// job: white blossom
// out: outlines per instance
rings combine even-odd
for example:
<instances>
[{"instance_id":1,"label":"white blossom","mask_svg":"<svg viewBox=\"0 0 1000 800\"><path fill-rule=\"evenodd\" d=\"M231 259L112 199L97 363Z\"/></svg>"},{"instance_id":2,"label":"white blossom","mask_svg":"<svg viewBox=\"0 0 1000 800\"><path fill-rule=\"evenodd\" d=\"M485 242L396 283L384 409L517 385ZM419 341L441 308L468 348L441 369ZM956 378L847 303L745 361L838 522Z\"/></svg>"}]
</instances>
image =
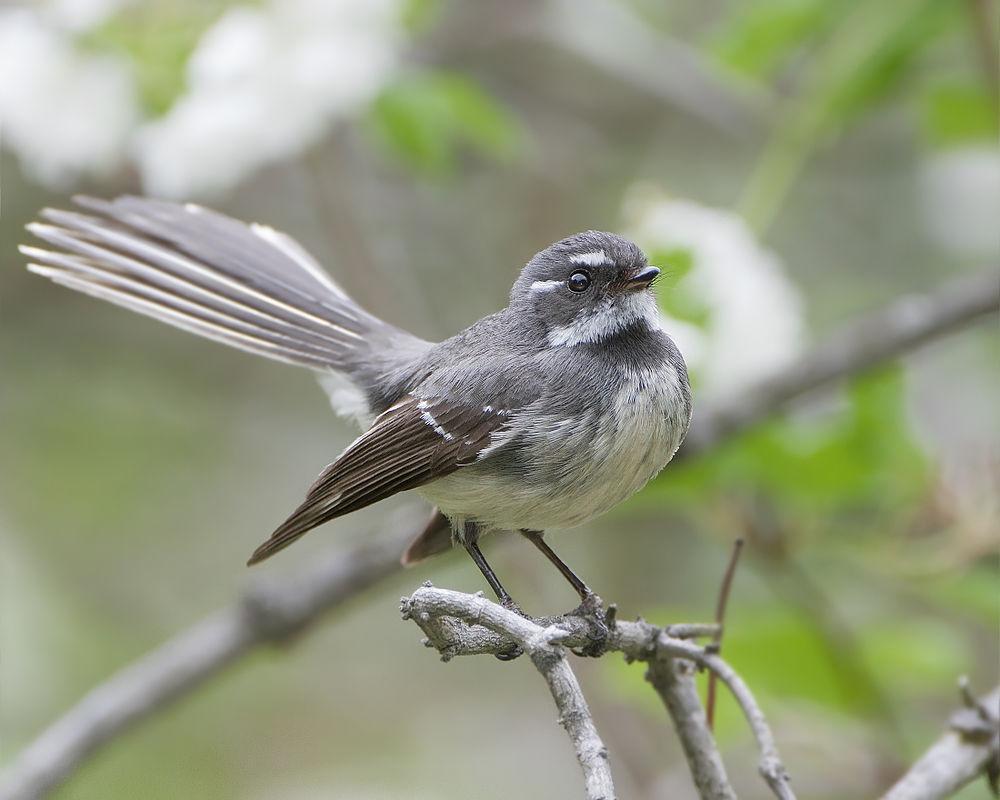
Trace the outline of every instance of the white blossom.
<instances>
[{"instance_id":1,"label":"white blossom","mask_svg":"<svg viewBox=\"0 0 1000 800\"><path fill-rule=\"evenodd\" d=\"M787 278L777 256L763 247L743 220L736 214L684 200L646 197L645 202L631 203L626 213L631 217L630 236L646 251L684 250L692 256L692 269L678 281L677 287L691 293L708 312L705 327L664 316L664 326L676 341L706 395L732 395L750 383L785 368L800 352L804 328L801 296ZM669 263L660 265L669 274Z\"/></svg>"},{"instance_id":2,"label":"white blossom","mask_svg":"<svg viewBox=\"0 0 1000 800\"><path fill-rule=\"evenodd\" d=\"M275 0L263 7L239 7L231 9L203 35L187 66L187 90L163 118L148 123L138 137L135 153L146 190L155 195L171 197L212 194L228 189L259 167L293 156L319 139L332 121L351 114L374 96L385 83L394 66L401 35L398 0Z\"/></svg>"},{"instance_id":3,"label":"white blossom","mask_svg":"<svg viewBox=\"0 0 1000 800\"><path fill-rule=\"evenodd\" d=\"M922 169L922 204L928 230L935 243L947 252L957 255L986 260L996 260L1000 252L1000 149L983 145L949 150L932 155Z\"/></svg>"},{"instance_id":4,"label":"white blossom","mask_svg":"<svg viewBox=\"0 0 1000 800\"><path fill-rule=\"evenodd\" d=\"M112 16L117 11L134 0L50 0L42 8L45 18L53 23L58 27L76 32L83 32L91 30L99 26Z\"/></svg>"},{"instance_id":5,"label":"white blossom","mask_svg":"<svg viewBox=\"0 0 1000 800\"><path fill-rule=\"evenodd\" d=\"M121 165L127 150L127 140L139 116L137 93L128 64L111 56L85 53L78 51L68 33L44 22L36 11L22 9L0 12L0 134L3 146L18 156L26 172L43 184L59 188L82 176L106 176Z\"/></svg>"}]
</instances>

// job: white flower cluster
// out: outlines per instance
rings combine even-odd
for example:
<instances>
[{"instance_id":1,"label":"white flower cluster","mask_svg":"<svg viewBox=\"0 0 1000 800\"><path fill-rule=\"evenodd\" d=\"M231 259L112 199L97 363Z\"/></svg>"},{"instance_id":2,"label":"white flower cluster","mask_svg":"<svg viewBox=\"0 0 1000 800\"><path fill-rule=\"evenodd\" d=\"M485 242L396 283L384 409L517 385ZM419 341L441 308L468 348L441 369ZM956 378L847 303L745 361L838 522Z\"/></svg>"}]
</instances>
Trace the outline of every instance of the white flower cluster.
<instances>
[{"instance_id":1,"label":"white flower cluster","mask_svg":"<svg viewBox=\"0 0 1000 800\"><path fill-rule=\"evenodd\" d=\"M996 261L1000 252L1000 148L984 144L951 149L931 155L922 167L922 209L931 238L947 253L989 261Z\"/></svg>"},{"instance_id":2,"label":"white flower cluster","mask_svg":"<svg viewBox=\"0 0 1000 800\"><path fill-rule=\"evenodd\" d=\"M291 156L317 141L333 119L350 114L380 90L395 64L399 33L396 0L274 0L263 8L235 7L205 33L188 64L188 90L163 118L145 126L138 136L137 159L147 190L159 196L177 197L218 192L259 167Z\"/></svg>"},{"instance_id":3,"label":"white flower cluster","mask_svg":"<svg viewBox=\"0 0 1000 800\"><path fill-rule=\"evenodd\" d=\"M664 325L681 349L703 392L715 397L734 394L753 382L783 369L799 354L803 341L804 326L801 296L789 281L776 255L762 247L744 221L732 212L711 208L687 200L650 197L627 204L630 235L646 252L685 251L691 255L692 267L676 284L708 310L704 327L664 316ZM661 264L669 276L670 264Z\"/></svg>"},{"instance_id":4,"label":"white flower cluster","mask_svg":"<svg viewBox=\"0 0 1000 800\"><path fill-rule=\"evenodd\" d=\"M384 86L395 66L402 37L399 0L273 0L262 5L234 5L203 34L186 66L186 89L161 119L142 119L129 62L79 50L73 35L110 13L121 0L52 0L50 5L0 14L0 110L5 146L19 156L33 176L46 183L60 185L87 174L106 174L131 159L137 166L145 191L158 196L184 198L223 192L260 167L295 155L318 140L334 120L352 115Z\"/></svg>"},{"instance_id":5,"label":"white flower cluster","mask_svg":"<svg viewBox=\"0 0 1000 800\"><path fill-rule=\"evenodd\" d=\"M38 12L26 9L0 11L0 144L18 155L26 172L41 183L61 188L80 176L103 176L118 168L124 160L130 136L140 119L137 94L128 62L110 56L81 53L75 48L70 33L56 24L61 18L46 20ZM75 18L67 22L75 25L81 21Z\"/></svg>"}]
</instances>

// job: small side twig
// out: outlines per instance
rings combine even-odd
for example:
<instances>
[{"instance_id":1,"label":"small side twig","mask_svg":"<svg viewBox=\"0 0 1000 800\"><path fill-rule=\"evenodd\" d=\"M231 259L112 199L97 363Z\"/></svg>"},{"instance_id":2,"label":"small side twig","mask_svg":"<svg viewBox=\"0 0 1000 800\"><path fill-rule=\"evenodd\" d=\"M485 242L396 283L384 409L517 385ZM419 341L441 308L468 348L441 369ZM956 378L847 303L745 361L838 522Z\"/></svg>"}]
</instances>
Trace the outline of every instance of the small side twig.
<instances>
[{"instance_id":1,"label":"small side twig","mask_svg":"<svg viewBox=\"0 0 1000 800\"><path fill-rule=\"evenodd\" d=\"M979 776L986 776L995 797L997 793L997 780L1000 775L1000 686L994 688L990 693L979 699L973 697L965 681L961 681L959 686L963 707L951 717L949 728L899 780L883 795L882 800L940 800L950 796Z\"/></svg>"},{"instance_id":2,"label":"small side twig","mask_svg":"<svg viewBox=\"0 0 1000 800\"><path fill-rule=\"evenodd\" d=\"M667 657L650 659L646 678L660 697L670 716L681 743L693 780L701 798L711 798L719 800L736 800L736 795L730 784L721 756L701 705L694 677L695 670L689 662Z\"/></svg>"},{"instance_id":3,"label":"small side twig","mask_svg":"<svg viewBox=\"0 0 1000 800\"><path fill-rule=\"evenodd\" d=\"M721 645L726 611L733 581L744 542L743 538L737 538L734 543L731 556L721 584L716 607L715 621L718 628L712 642L712 647L715 653L721 653ZM708 679L706 702L706 712L707 724L710 731L714 731L714 723L717 687L717 673L711 672Z\"/></svg>"}]
</instances>

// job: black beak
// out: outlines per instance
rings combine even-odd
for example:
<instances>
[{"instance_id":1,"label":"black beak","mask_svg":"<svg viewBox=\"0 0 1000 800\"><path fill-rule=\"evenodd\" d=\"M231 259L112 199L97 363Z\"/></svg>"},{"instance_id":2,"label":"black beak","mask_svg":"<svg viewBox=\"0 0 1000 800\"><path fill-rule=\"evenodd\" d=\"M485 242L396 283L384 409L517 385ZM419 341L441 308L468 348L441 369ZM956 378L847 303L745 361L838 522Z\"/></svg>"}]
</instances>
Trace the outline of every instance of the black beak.
<instances>
[{"instance_id":1,"label":"black beak","mask_svg":"<svg viewBox=\"0 0 1000 800\"><path fill-rule=\"evenodd\" d=\"M647 266L636 273L626 281L626 288L629 290L639 290L647 288L654 280L660 274L660 270L654 266Z\"/></svg>"}]
</instances>

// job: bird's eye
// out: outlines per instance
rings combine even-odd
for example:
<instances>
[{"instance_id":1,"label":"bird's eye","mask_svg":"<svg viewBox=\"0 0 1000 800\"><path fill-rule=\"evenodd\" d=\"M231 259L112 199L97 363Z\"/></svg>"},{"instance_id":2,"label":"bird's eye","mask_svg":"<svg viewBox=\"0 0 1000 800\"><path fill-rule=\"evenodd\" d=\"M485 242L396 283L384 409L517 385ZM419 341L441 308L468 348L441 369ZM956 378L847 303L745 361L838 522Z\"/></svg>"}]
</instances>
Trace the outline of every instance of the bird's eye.
<instances>
[{"instance_id":1,"label":"bird's eye","mask_svg":"<svg viewBox=\"0 0 1000 800\"><path fill-rule=\"evenodd\" d=\"M579 271L572 274L567 281L568 288L572 291L578 293L586 291L589 287L591 282L591 277L585 272Z\"/></svg>"}]
</instances>

